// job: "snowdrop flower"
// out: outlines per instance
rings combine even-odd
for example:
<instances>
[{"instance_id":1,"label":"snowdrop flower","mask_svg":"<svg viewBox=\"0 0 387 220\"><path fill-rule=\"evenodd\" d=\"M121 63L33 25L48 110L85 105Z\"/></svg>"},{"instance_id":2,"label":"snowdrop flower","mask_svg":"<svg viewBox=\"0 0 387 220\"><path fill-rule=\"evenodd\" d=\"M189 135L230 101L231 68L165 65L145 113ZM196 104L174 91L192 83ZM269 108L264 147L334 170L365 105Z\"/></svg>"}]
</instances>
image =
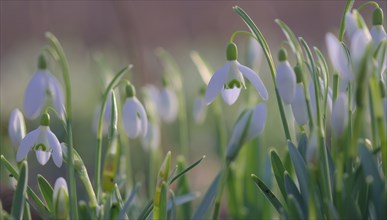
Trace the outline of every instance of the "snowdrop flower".
<instances>
[{"instance_id":1,"label":"snowdrop flower","mask_svg":"<svg viewBox=\"0 0 387 220\"><path fill-rule=\"evenodd\" d=\"M137 98L135 96L135 89L133 85L130 84L126 86L126 93L127 97L123 109L122 116L124 129L126 133L129 138L135 138L139 136L145 137L147 131L148 121L146 113L144 108Z\"/></svg>"},{"instance_id":2,"label":"snowdrop flower","mask_svg":"<svg viewBox=\"0 0 387 220\"><path fill-rule=\"evenodd\" d=\"M346 94L344 93L340 93L335 102L333 106L332 116L332 120L331 124L332 124L333 131L337 137L341 136L343 133L346 127L348 118L347 116L348 112L348 106L347 101L348 99Z\"/></svg>"},{"instance_id":3,"label":"snowdrop flower","mask_svg":"<svg viewBox=\"0 0 387 220\"><path fill-rule=\"evenodd\" d=\"M204 98L205 88L203 88L198 92L200 93L198 97L195 98L193 108L193 116L194 120L197 124L201 124L204 120L206 115L206 102Z\"/></svg>"},{"instance_id":4,"label":"snowdrop flower","mask_svg":"<svg viewBox=\"0 0 387 220\"><path fill-rule=\"evenodd\" d=\"M40 55L39 61L38 70L33 76L29 83L28 83L24 98L24 106L25 114L28 119L36 119L41 113L45 105L46 101L51 100L53 103L55 109L62 119L64 119L65 110L64 107L64 96L62 87L58 80L51 74L46 70L46 65L44 57Z\"/></svg>"},{"instance_id":5,"label":"snowdrop flower","mask_svg":"<svg viewBox=\"0 0 387 220\"><path fill-rule=\"evenodd\" d=\"M60 144L57 138L54 133L52 133L49 127L50 119L49 115L46 113L44 113L41 118L40 126L36 129L27 134L21 142L16 155L16 161L20 162L22 160L26 157L28 153L31 149L35 151L38 162L42 165L45 165L49 159L52 153L54 163L57 167L61 167L63 160L62 156L62 152Z\"/></svg>"},{"instance_id":6,"label":"snowdrop flower","mask_svg":"<svg viewBox=\"0 0 387 220\"><path fill-rule=\"evenodd\" d=\"M383 20L384 22L383 16L383 12L381 8L376 8L373 13L373 26L371 29L371 34L375 48L377 48L377 47L382 40L387 38L387 35L383 25Z\"/></svg>"},{"instance_id":7,"label":"snowdrop flower","mask_svg":"<svg viewBox=\"0 0 387 220\"><path fill-rule=\"evenodd\" d=\"M178 110L178 102L177 97L175 92L168 84L167 79L163 78L163 87L160 92L158 96L158 110L160 117L164 122L169 123L173 122L177 118Z\"/></svg>"},{"instance_id":8,"label":"snowdrop flower","mask_svg":"<svg viewBox=\"0 0 387 220\"><path fill-rule=\"evenodd\" d=\"M295 96L292 103L291 104L293 114L296 121L298 125L302 126L308 122L308 117L307 108L305 100L304 89L303 85L301 83L299 84L298 85L297 83Z\"/></svg>"},{"instance_id":9,"label":"snowdrop flower","mask_svg":"<svg viewBox=\"0 0 387 220\"><path fill-rule=\"evenodd\" d=\"M256 71L260 67L263 55L263 52L261 47L258 42L258 41L253 38L249 38L248 42L247 43L247 49L246 62L246 66L250 67L251 69L255 69Z\"/></svg>"},{"instance_id":10,"label":"snowdrop flower","mask_svg":"<svg viewBox=\"0 0 387 220\"><path fill-rule=\"evenodd\" d=\"M247 67L240 64L237 60L237 47L234 43L230 43L227 48L227 63L219 69L213 75L210 80L206 91L205 98L207 105L211 103L220 92L222 97L226 104L231 105L236 101L239 96L241 88L244 87L245 89L245 84L244 77L246 77L253 85L261 96L263 100L268 100L268 93L262 81L258 75L254 71Z\"/></svg>"},{"instance_id":11,"label":"snowdrop flower","mask_svg":"<svg viewBox=\"0 0 387 220\"><path fill-rule=\"evenodd\" d=\"M234 126L231 138L227 147L227 158L230 162L236 157L239 151L243 144L252 139L258 135L262 133L266 123L267 110L265 104L261 103L251 109L247 110L241 114Z\"/></svg>"},{"instance_id":12,"label":"snowdrop flower","mask_svg":"<svg viewBox=\"0 0 387 220\"><path fill-rule=\"evenodd\" d=\"M317 130L313 130L311 133L311 136L307 146L305 158L308 164L315 166L318 165L319 153L318 149L317 136Z\"/></svg>"},{"instance_id":13,"label":"snowdrop flower","mask_svg":"<svg viewBox=\"0 0 387 220\"><path fill-rule=\"evenodd\" d=\"M365 53L366 48L371 41L371 36L364 20L360 14L357 10L353 10L352 13L347 12L346 16L346 20L348 24L347 32L348 30L350 36L349 36L351 44L350 43L350 48L351 56L355 65L356 68L358 64L358 63L362 58L364 53Z\"/></svg>"},{"instance_id":14,"label":"snowdrop flower","mask_svg":"<svg viewBox=\"0 0 387 220\"><path fill-rule=\"evenodd\" d=\"M61 177L56 180L54 187L53 198L55 214L56 219L68 219L69 215L69 200L68 189L66 181L63 177Z\"/></svg>"},{"instance_id":15,"label":"snowdrop flower","mask_svg":"<svg viewBox=\"0 0 387 220\"><path fill-rule=\"evenodd\" d=\"M349 57L344 47L333 34L329 33L326 36L326 43L329 56L334 68L337 70L341 77L344 81L348 81L353 79L353 75L351 66L351 62Z\"/></svg>"},{"instance_id":16,"label":"snowdrop flower","mask_svg":"<svg viewBox=\"0 0 387 220\"><path fill-rule=\"evenodd\" d=\"M279 93L284 103L288 104L292 103L293 100L295 96L296 88L296 75L293 69L287 60L287 53L285 49L281 48L278 55L279 59L279 63L277 64L276 71L276 82Z\"/></svg>"},{"instance_id":17,"label":"snowdrop flower","mask_svg":"<svg viewBox=\"0 0 387 220\"><path fill-rule=\"evenodd\" d=\"M14 109L11 113L9 121L8 132L10 139L13 145L17 147L18 146L19 146L26 133L26 130L25 123L23 115L19 109Z\"/></svg>"}]
</instances>

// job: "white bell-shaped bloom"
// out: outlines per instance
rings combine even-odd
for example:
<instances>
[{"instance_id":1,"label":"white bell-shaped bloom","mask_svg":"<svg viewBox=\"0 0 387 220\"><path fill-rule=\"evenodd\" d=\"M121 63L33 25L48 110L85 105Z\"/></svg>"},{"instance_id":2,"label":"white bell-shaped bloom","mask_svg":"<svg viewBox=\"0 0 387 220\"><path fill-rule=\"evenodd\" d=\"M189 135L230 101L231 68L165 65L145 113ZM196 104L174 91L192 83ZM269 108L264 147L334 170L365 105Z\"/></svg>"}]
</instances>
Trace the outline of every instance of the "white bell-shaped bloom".
<instances>
[{"instance_id":1,"label":"white bell-shaped bloom","mask_svg":"<svg viewBox=\"0 0 387 220\"><path fill-rule=\"evenodd\" d=\"M262 133L264 129L266 122L267 114L267 110L265 104L261 103L251 109L246 111L240 116L233 129L232 135L227 147L227 158L231 160L237 155L239 151L243 144Z\"/></svg>"},{"instance_id":2,"label":"white bell-shaped bloom","mask_svg":"<svg viewBox=\"0 0 387 220\"><path fill-rule=\"evenodd\" d=\"M372 27L370 33L372 37L372 40L374 44L374 47L377 48L380 42L385 39L387 38L387 34L383 26L381 25L376 25Z\"/></svg>"},{"instance_id":3,"label":"white bell-shaped bloom","mask_svg":"<svg viewBox=\"0 0 387 220\"><path fill-rule=\"evenodd\" d=\"M197 97L194 102L193 109L193 116L194 120L197 124L201 124L204 120L206 115L206 102L204 98L205 97Z\"/></svg>"},{"instance_id":4,"label":"white bell-shaped bloom","mask_svg":"<svg viewBox=\"0 0 387 220\"><path fill-rule=\"evenodd\" d=\"M248 79L251 82L264 101L268 99L268 93L262 81L258 75L251 69L247 67L242 65L238 61L234 60L228 62L218 70L217 70L211 78L206 91L205 98L207 105L209 105L221 91L222 97L226 104L231 105L236 101L240 93L241 87L245 87L244 77Z\"/></svg>"},{"instance_id":5,"label":"white bell-shaped bloom","mask_svg":"<svg viewBox=\"0 0 387 220\"><path fill-rule=\"evenodd\" d=\"M174 90L169 87L164 87L160 92L158 98L158 112L160 116L160 117L164 122L169 123L173 122L177 118L178 110L178 102L176 94Z\"/></svg>"},{"instance_id":6,"label":"white bell-shaped bloom","mask_svg":"<svg viewBox=\"0 0 387 220\"><path fill-rule=\"evenodd\" d=\"M160 127L158 123L149 121L151 122L148 123L147 130L145 137L141 139L143 140L141 142L144 149L147 151L158 148L160 144Z\"/></svg>"},{"instance_id":7,"label":"white bell-shaped bloom","mask_svg":"<svg viewBox=\"0 0 387 220\"><path fill-rule=\"evenodd\" d=\"M69 215L69 199L67 183L65 179L61 177L56 180L54 187L53 198L55 213L55 217L58 219L68 219Z\"/></svg>"},{"instance_id":8,"label":"white bell-shaped bloom","mask_svg":"<svg viewBox=\"0 0 387 220\"><path fill-rule=\"evenodd\" d=\"M144 108L137 98L133 96L134 97L128 97L126 100L123 108L122 117L124 129L126 133L129 138L135 138L139 136L145 137L147 131L148 121L146 113Z\"/></svg>"},{"instance_id":9,"label":"white bell-shaped bloom","mask_svg":"<svg viewBox=\"0 0 387 220\"><path fill-rule=\"evenodd\" d=\"M351 12L347 12L345 16L346 28L345 27L346 34L349 40L350 39L351 39L354 34L358 29L358 27L357 22L355 18Z\"/></svg>"},{"instance_id":10,"label":"white bell-shaped bloom","mask_svg":"<svg viewBox=\"0 0 387 220\"><path fill-rule=\"evenodd\" d=\"M356 31L353 35L351 39L351 45L350 50L353 61L354 64L358 64L359 62L362 58L365 52L368 45L372 41L371 36L368 30L368 29L363 28Z\"/></svg>"},{"instance_id":11,"label":"white bell-shaped bloom","mask_svg":"<svg viewBox=\"0 0 387 220\"><path fill-rule=\"evenodd\" d=\"M247 67L240 64L237 60L237 48L234 43L230 43L227 48L227 63L215 72L211 78L208 84L206 91L205 98L207 105L211 103L220 92L222 97L226 104L231 105L236 101L239 96L241 88L245 88L245 83L244 78L248 79L256 89L264 101L268 99L268 93L262 81L258 75L251 69Z\"/></svg>"},{"instance_id":12,"label":"white bell-shaped bloom","mask_svg":"<svg viewBox=\"0 0 387 220\"><path fill-rule=\"evenodd\" d=\"M340 93L335 102L333 106L332 117L332 122L331 122L333 130L336 136L341 136L343 133L346 127L348 119L347 115L348 113L348 102L347 104L348 99L346 94L344 93Z\"/></svg>"},{"instance_id":13,"label":"white bell-shaped bloom","mask_svg":"<svg viewBox=\"0 0 387 220\"><path fill-rule=\"evenodd\" d=\"M352 79L353 79L353 75L351 66L351 62L349 57L344 47L333 34L329 33L326 36L326 43L329 56L334 68L335 68L343 79L343 80L348 81Z\"/></svg>"},{"instance_id":14,"label":"white bell-shaped bloom","mask_svg":"<svg viewBox=\"0 0 387 220\"><path fill-rule=\"evenodd\" d=\"M49 159L52 152L53 161L57 167L61 167L63 160L62 156L62 152L60 144L57 138L54 133L52 133L49 127L44 125L41 125L36 129L27 134L21 142L17 152L16 159L18 162L22 160L26 157L28 153L31 149L35 151L38 162L42 165L45 165Z\"/></svg>"},{"instance_id":15,"label":"white bell-shaped bloom","mask_svg":"<svg viewBox=\"0 0 387 220\"><path fill-rule=\"evenodd\" d=\"M293 114L296 121L298 125L302 126L308 122L308 116L306 103L305 101L304 88L302 84L297 84L295 97L294 98L292 103L291 104Z\"/></svg>"},{"instance_id":16,"label":"white bell-shaped bloom","mask_svg":"<svg viewBox=\"0 0 387 220\"><path fill-rule=\"evenodd\" d=\"M18 147L20 144L26 133L26 130L25 123L23 115L19 109L15 109L11 112L10 116L8 128L8 131L9 137L13 146Z\"/></svg>"},{"instance_id":17,"label":"white bell-shaped bloom","mask_svg":"<svg viewBox=\"0 0 387 220\"><path fill-rule=\"evenodd\" d=\"M44 108L46 101L50 99L53 103L55 109L62 119L64 119L65 110L64 107L64 96L62 87L58 80L51 74L47 70L39 69L33 76L29 83L28 83L24 98L24 106L25 114L28 119L34 119L38 117L41 113Z\"/></svg>"},{"instance_id":18,"label":"white bell-shaped bloom","mask_svg":"<svg viewBox=\"0 0 387 220\"><path fill-rule=\"evenodd\" d=\"M260 66L262 61L263 55L263 51L260 45L257 40L253 38L249 38L247 46L246 62L246 66L250 67L251 69L255 69L255 70L259 69Z\"/></svg>"},{"instance_id":19,"label":"white bell-shaped bloom","mask_svg":"<svg viewBox=\"0 0 387 220\"><path fill-rule=\"evenodd\" d=\"M110 125L111 117L112 102L111 93L109 93L105 108L103 119L103 124L102 131L105 136L108 132L108 129ZM96 134L98 132L99 120L100 113L102 104L99 104L95 110L93 120L93 130Z\"/></svg>"},{"instance_id":20,"label":"white bell-shaped bloom","mask_svg":"<svg viewBox=\"0 0 387 220\"><path fill-rule=\"evenodd\" d=\"M311 136L308 142L305 158L308 164L317 165L318 163L319 156L317 155L319 154L318 149L316 129L311 132Z\"/></svg>"},{"instance_id":21,"label":"white bell-shaped bloom","mask_svg":"<svg viewBox=\"0 0 387 220\"><path fill-rule=\"evenodd\" d=\"M296 90L296 76L294 71L287 60L278 63L276 69L276 82L279 93L283 101L287 104L291 104L295 96Z\"/></svg>"}]
</instances>

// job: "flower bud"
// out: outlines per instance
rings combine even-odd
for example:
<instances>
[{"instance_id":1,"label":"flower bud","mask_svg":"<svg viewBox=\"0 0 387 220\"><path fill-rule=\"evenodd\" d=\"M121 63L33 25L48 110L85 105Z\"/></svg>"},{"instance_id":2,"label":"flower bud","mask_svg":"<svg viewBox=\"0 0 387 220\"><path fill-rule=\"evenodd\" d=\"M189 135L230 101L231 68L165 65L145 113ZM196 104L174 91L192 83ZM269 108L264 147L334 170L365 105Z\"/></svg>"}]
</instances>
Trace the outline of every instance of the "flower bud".
<instances>
[{"instance_id":1,"label":"flower bud","mask_svg":"<svg viewBox=\"0 0 387 220\"><path fill-rule=\"evenodd\" d=\"M61 177L57 179L55 183L53 196L55 215L56 219L62 219L67 220L69 217L69 200L67 184L65 179Z\"/></svg>"},{"instance_id":2,"label":"flower bud","mask_svg":"<svg viewBox=\"0 0 387 220\"><path fill-rule=\"evenodd\" d=\"M375 9L373 13L372 23L374 26L379 25L383 25L383 11L382 9L378 7L378 8Z\"/></svg>"},{"instance_id":3,"label":"flower bud","mask_svg":"<svg viewBox=\"0 0 387 220\"><path fill-rule=\"evenodd\" d=\"M278 90L279 93L284 102L284 103L289 104L292 102L295 96L296 88L296 75L293 69L290 65L288 61L286 59L286 54L285 50L280 50L279 57L280 61L277 65L276 70L276 82Z\"/></svg>"},{"instance_id":4,"label":"flower bud","mask_svg":"<svg viewBox=\"0 0 387 220\"><path fill-rule=\"evenodd\" d=\"M18 147L20 144L26 133L26 130L25 123L23 115L19 109L16 109L11 112L11 113L9 121L8 132L10 138L13 146Z\"/></svg>"}]
</instances>

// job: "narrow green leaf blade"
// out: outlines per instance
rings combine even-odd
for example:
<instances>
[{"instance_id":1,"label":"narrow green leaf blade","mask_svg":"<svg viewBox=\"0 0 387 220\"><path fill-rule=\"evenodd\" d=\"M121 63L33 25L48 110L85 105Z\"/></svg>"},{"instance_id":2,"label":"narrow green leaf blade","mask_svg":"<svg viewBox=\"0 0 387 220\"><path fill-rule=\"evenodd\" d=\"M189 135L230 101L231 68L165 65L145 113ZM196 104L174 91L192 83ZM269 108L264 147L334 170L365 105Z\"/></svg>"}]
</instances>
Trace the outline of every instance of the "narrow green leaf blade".
<instances>
[{"instance_id":1,"label":"narrow green leaf blade","mask_svg":"<svg viewBox=\"0 0 387 220\"><path fill-rule=\"evenodd\" d=\"M138 182L136 185L129 196L122 209L119 213L118 218L119 219L123 219L126 215L126 213L134 199L139 190L141 185Z\"/></svg>"},{"instance_id":2,"label":"narrow green leaf blade","mask_svg":"<svg viewBox=\"0 0 387 220\"><path fill-rule=\"evenodd\" d=\"M275 150L272 150L271 153L271 162L273 171L278 185L282 195L285 200L287 197L287 196L284 184L285 183L284 179L284 175L285 169L282 162L277 153Z\"/></svg>"},{"instance_id":3,"label":"narrow green leaf blade","mask_svg":"<svg viewBox=\"0 0 387 220\"><path fill-rule=\"evenodd\" d=\"M28 166L26 161L23 161L21 165L20 173L19 177L17 181L17 185L12 204L11 215L16 219L22 219L24 210L24 206L26 193L28 178Z\"/></svg>"},{"instance_id":4,"label":"narrow green leaf blade","mask_svg":"<svg viewBox=\"0 0 387 220\"><path fill-rule=\"evenodd\" d=\"M271 203L277 211L281 214L284 210L283 206L270 189L255 175L253 173L251 176L253 180L258 187L263 193L266 197Z\"/></svg>"},{"instance_id":5,"label":"narrow green leaf blade","mask_svg":"<svg viewBox=\"0 0 387 220\"><path fill-rule=\"evenodd\" d=\"M294 33L282 20L278 19L275 20L275 21L280 27L288 41L293 52L294 53L296 54L300 52L301 50L299 42L298 42L297 38Z\"/></svg>"},{"instance_id":6,"label":"narrow green leaf blade","mask_svg":"<svg viewBox=\"0 0 387 220\"><path fill-rule=\"evenodd\" d=\"M303 199L296 185L287 172L285 172L284 178L285 184L285 188L288 195L293 195L293 197L296 201L299 207L302 208L303 212L300 213L306 213L306 209L307 209L303 201Z\"/></svg>"},{"instance_id":7,"label":"narrow green leaf blade","mask_svg":"<svg viewBox=\"0 0 387 220\"><path fill-rule=\"evenodd\" d=\"M221 171L216 177L209 188L204 197L202 201L196 210L192 218L193 219L203 219L207 211L210 207L214 200L215 196L216 193L219 186L220 181L222 173Z\"/></svg>"},{"instance_id":8,"label":"narrow green leaf blade","mask_svg":"<svg viewBox=\"0 0 387 220\"><path fill-rule=\"evenodd\" d=\"M53 201L53 189L51 185L49 183L42 175L38 174L38 181L39 189L43 197L50 212L51 212L54 210Z\"/></svg>"},{"instance_id":9,"label":"narrow green leaf blade","mask_svg":"<svg viewBox=\"0 0 387 220\"><path fill-rule=\"evenodd\" d=\"M205 155L197 161L192 164L174 176L169 182L169 184L171 184L183 175L195 167L202 162L202 160L206 157Z\"/></svg>"}]
</instances>

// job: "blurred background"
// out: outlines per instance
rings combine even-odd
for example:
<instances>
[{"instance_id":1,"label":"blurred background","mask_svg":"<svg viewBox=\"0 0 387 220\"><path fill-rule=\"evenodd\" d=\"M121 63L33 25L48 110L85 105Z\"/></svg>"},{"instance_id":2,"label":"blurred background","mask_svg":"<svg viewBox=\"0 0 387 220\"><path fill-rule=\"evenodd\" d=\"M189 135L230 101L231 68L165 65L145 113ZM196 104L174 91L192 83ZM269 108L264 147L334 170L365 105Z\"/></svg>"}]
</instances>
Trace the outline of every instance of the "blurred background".
<instances>
[{"instance_id":1,"label":"blurred background","mask_svg":"<svg viewBox=\"0 0 387 220\"><path fill-rule=\"evenodd\" d=\"M210 113L204 125L197 125L192 120L192 104L198 90L203 83L189 55L192 50L198 51L214 71L225 63L225 49L232 33L239 30L249 30L236 13L232 10L232 6L237 5L245 9L259 27L269 44L276 62L276 55L280 44L285 38L273 19L279 18L289 25L297 36L301 36L312 46L317 46L325 53L325 33L330 32L337 33L342 12L347 1L306 1L301 0L281 1L97 1L7 1L1 0L0 20L1 28L0 35L0 78L0 118L1 122L0 145L0 152L13 162L16 150L10 143L7 132L9 114L15 108L23 109L23 95L28 82L37 68L37 59L46 44L44 33L50 31L61 41L69 61L73 92L74 142L76 148L84 159L91 177L93 175L96 140L92 128L93 115L100 99L106 75L113 74L128 64L134 65L129 77L137 88L149 84L161 85L162 67L154 52L157 47L162 47L169 51L176 60L182 72L189 119L190 145L190 163L205 154L208 158L189 175L193 190L204 193L221 166L215 150L214 128ZM286 146L267 64L264 60L257 70L272 95L267 103L269 110L265 132L262 136L263 145L262 154L266 155L271 147L279 149ZM52 183L57 177L66 175L64 167L57 169L50 160L47 166L39 166L30 152L30 185L36 189L36 174L41 173ZM173 157L177 155L178 131L177 122L169 125L162 124L162 152L172 151ZM228 134L242 107L243 97L232 106L224 108ZM12 198L7 195L9 187L13 184L3 166L1 166L0 196L2 201ZM134 156L132 165L142 168L141 161L145 153L141 148L139 141L130 141L132 153L140 157ZM236 37L236 42L240 49L241 63L245 62L244 54L247 36ZM65 137L63 129L57 120L53 119L52 129L62 141ZM370 28L371 22L372 8L367 8L361 12ZM40 121L26 121L28 131L34 130ZM386 12L387 1L377 1ZM359 6L364 1L357 1L355 5ZM59 71L55 75L62 81ZM81 192L80 198L85 198Z\"/></svg>"}]
</instances>

